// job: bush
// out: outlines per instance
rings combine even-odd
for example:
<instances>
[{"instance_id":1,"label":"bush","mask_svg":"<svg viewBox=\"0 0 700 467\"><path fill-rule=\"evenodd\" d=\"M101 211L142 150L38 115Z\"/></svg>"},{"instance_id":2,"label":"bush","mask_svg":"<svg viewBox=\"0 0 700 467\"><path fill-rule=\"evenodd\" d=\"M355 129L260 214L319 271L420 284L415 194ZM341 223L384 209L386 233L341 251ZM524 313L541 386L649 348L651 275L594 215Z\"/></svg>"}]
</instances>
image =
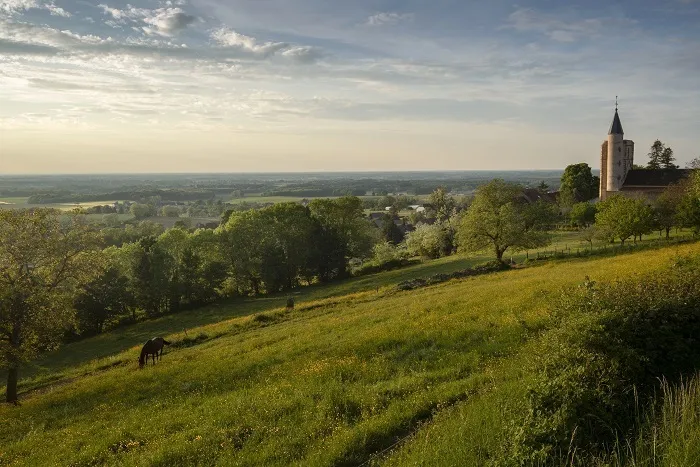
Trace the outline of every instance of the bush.
<instances>
[{"instance_id":1,"label":"bush","mask_svg":"<svg viewBox=\"0 0 700 467\"><path fill-rule=\"evenodd\" d=\"M647 404L662 376L672 381L693 370L700 359L700 266L696 261L680 260L667 270L654 274L600 286L588 279L580 288L563 293L553 316L555 327L544 336L535 362L536 382L529 390L528 415L522 426L514 429L508 463L558 465L573 452L584 452L593 457L613 448L617 441L627 439L633 434L639 404ZM585 465L587 459L579 459Z\"/></svg>"}]
</instances>

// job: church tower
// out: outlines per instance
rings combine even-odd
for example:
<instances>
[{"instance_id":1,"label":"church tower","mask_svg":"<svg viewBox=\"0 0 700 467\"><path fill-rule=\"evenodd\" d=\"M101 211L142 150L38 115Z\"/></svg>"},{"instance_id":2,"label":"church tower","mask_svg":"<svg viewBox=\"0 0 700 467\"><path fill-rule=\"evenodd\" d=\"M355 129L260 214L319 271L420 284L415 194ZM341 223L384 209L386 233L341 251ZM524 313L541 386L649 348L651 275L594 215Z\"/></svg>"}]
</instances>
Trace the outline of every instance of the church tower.
<instances>
[{"instance_id":1,"label":"church tower","mask_svg":"<svg viewBox=\"0 0 700 467\"><path fill-rule=\"evenodd\" d=\"M609 131L607 140L602 144L601 159L600 188L600 197L602 201L612 192L617 192L621 190L625 181L628 172L632 169L634 153L634 142L629 140L624 140L624 133L620 119L616 102L615 114Z\"/></svg>"}]
</instances>

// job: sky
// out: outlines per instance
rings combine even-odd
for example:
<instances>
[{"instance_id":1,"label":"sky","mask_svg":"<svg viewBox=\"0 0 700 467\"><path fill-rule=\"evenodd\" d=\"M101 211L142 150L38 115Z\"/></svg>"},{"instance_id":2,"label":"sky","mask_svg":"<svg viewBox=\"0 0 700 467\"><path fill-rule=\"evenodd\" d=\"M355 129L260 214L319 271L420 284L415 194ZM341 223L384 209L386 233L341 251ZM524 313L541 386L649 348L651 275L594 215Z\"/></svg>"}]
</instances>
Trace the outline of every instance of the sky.
<instances>
[{"instance_id":1,"label":"sky","mask_svg":"<svg viewBox=\"0 0 700 467\"><path fill-rule=\"evenodd\" d=\"M0 0L0 173L248 172L555 169L583 161L598 169L601 145L612 121L617 95L625 137L636 142L635 162L644 164L650 144L658 138L673 148L681 167L700 153L700 0L524 0L519 2L495 0Z\"/></svg>"}]
</instances>

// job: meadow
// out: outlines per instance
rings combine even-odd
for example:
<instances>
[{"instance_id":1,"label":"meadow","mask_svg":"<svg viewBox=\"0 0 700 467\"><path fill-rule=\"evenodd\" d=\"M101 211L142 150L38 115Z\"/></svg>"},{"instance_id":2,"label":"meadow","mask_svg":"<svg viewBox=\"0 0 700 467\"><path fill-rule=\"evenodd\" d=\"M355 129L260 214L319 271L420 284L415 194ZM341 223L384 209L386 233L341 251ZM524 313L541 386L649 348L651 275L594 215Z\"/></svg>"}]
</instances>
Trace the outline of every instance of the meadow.
<instances>
[{"instance_id":1,"label":"meadow","mask_svg":"<svg viewBox=\"0 0 700 467\"><path fill-rule=\"evenodd\" d=\"M483 465L498 454L507 423L521 409L529 374L524 370L532 356L532 348L549 318L552 299L563 288L579 284L587 278L611 280L665 267L675 255L700 254L700 244L690 243L628 253L620 256L586 257L533 263L524 268L453 281L408 292L396 291L397 281L465 267L483 258L451 257L399 270L301 290L294 310L283 309L284 297L237 300L154 320L68 345L25 370L20 407L0 407L0 464L49 465ZM158 333L173 341L159 364L138 371L136 361L141 342Z\"/></svg>"}]
</instances>

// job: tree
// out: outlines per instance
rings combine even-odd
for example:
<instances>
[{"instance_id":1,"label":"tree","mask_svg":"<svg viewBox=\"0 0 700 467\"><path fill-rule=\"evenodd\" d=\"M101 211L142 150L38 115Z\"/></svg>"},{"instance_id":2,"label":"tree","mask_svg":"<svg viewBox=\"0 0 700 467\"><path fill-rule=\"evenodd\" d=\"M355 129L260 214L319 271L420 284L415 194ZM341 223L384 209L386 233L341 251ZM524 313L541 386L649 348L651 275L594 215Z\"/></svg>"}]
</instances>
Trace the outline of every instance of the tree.
<instances>
[{"instance_id":1,"label":"tree","mask_svg":"<svg viewBox=\"0 0 700 467\"><path fill-rule=\"evenodd\" d=\"M533 248L546 245L551 241L547 229L555 217L554 206L543 202L529 204L521 199L522 187L498 179L478 188L472 204L461 222L457 234L457 241L461 250L472 252L492 248L498 261L502 263L504 254L509 248L518 249Z\"/></svg>"},{"instance_id":2,"label":"tree","mask_svg":"<svg viewBox=\"0 0 700 467\"><path fill-rule=\"evenodd\" d=\"M153 209L150 205L146 204L135 203L131 205L130 210L131 214L137 219L140 220L148 217L154 215Z\"/></svg>"},{"instance_id":3,"label":"tree","mask_svg":"<svg viewBox=\"0 0 700 467\"><path fill-rule=\"evenodd\" d=\"M652 145L648 154L649 160L647 165L647 169L676 169L679 167L674 164L675 158L673 154L673 150L657 139Z\"/></svg>"},{"instance_id":4,"label":"tree","mask_svg":"<svg viewBox=\"0 0 700 467\"><path fill-rule=\"evenodd\" d=\"M700 169L700 157L696 157L696 158L692 160L686 164L686 168L691 169Z\"/></svg>"},{"instance_id":5,"label":"tree","mask_svg":"<svg viewBox=\"0 0 700 467\"><path fill-rule=\"evenodd\" d=\"M577 203L573 205L569 213L569 217L571 224L581 228L591 225L595 220L596 209L595 205L588 202L584 202L580 203Z\"/></svg>"},{"instance_id":6,"label":"tree","mask_svg":"<svg viewBox=\"0 0 700 467\"><path fill-rule=\"evenodd\" d=\"M581 231L581 239L589 243L591 251L593 247L593 241L600 236L595 225L590 225Z\"/></svg>"},{"instance_id":7,"label":"tree","mask_svg":"<svg viewBox=\"0 0 700 467\"><path fill-rule=\"evenodd\" d=\"M665 231L667 240L670 236L670 231L678 222L678 208L686 192L685 186L682 184L671 185L655 199L653 204L654 216L654 222L656 227L660 232Z\"/></svg>"},{"instance_id":8,"label":"tree","mask_svg":"<svg viewBox=\"0 0 700 467\"><path fill-rule=\"evenodd\" d=\"M78 294L75 300L75 307L77 312L79 333L82 335L103 333L104 325L111 320L125 313L133 300L130 294L128 278L121 273L117 266L110 266L92 281L87 284Z\"/></svg>"},{"instance_id":9,"label":"tree","mask_svg":"<svg viewBox=\"0 0 700 467\"><path fill-rule=\"evenodd\" d=\"M689 179L684 180L681 184L684 190L683 195L677 207L677 222L679 226L693 229L694 235L700 233L700 171L696 171Z\"/></svg>"},{"instance_id":10,"label":"tree","mask_svg":"<svg viewBox=\"0 0 700 467\"><path fill-rule=\"evenodd\" d=\"M8 370L6 398L7 402L16 402L19 365L35 356L40 349L48 349L58 345L64 332L73 325L75 314L72 304L75 290L92 279L98 264L93 253L98 246L99 238L78 216L73 216L67 223L50 210L39 209L35 210L0 210L0 364Z\"/></svg>"},{"instance_id":11,"label":"tree","mask_svg":"<svg viewBox=\"0 0 700 467\"><path fill-rule=\"evenodd\" d=\"M429 203L434 213L435 217L438 222L446 222L456 211L456 203L454 197L450 196L445 187L439 187L433 191L429 197Z\"/></svg>"},{"instance_id":12,"label":"tree","mask_svg":"<svg viewBox=\"0 0 700 467\"><path fill-rule=\"evenodd\" d=\"M161 210L161 215L165 217L169 217L176 218L180 216L180 210L177 206L173 205L162 206L164 207Z\"/></svg>"},{"instance_id":13,"label":"tree","mask_svg":"<svg viewBox=\"0 0 700 467\"><path fill-rule=\"evenodd\" d=\"M432 225L424 224L417 226L415 230L406 234L406 246L409 253L413 256L421 256L429 258L438 258L449 253L449 249L450 245L447 232L445 228L442 224L437 223Z\"/></svg>"},{"instance_id":14,"label":"tree","mask_svg":"<svg viewBox=\"0 0 700 467\"><path fill-rule=\"evenodd\" d=\"M611 238L619 238L623 245L626 240L632 236L636 237L652 231L653 227L653 212L651 207L646 204L644 200L640 199L634 199L619 195L614 195L599 203L598 212L596 215L596 226L604 232Z\"/></svg>"},{"instance_id":15,"label":"tree","mask_svg":"<svg viewBox=\"0 0 700 467\"><path fill-rule=\"evenodd\" d=\"M382 239L392 244L396 245L402 242L404 238L404 234L399 227L395 224L394 219L391 215L387 214L382 219L383 222L381 230Z\"/></svg>"},{"instance_id":16,"label":"tree","mask_svg":"<svg viewBox=\"0 0 700 467\"><path fill-rule=\"evenodd\" d=\"M347 249L347 256L362 257L369 255L373 242L371 231L371 226L364 213L362 202L358 197L347 196L335 199L314 199L309 205L310 216L320 223L323 228L332 230L343 243Z\"/></svg>"},{"instance_id":17,"label":"tree","mask_svg":"<svg viewBox=\"0 0 700 467\"><path fill-rule=\"evenodd\" d=\"M676 160L673 154L673 150L669 147L666 147L663 151L661 155L660 161L662 168L667 169L678 169L679 167L673 163Z\"/></svg>"},{"instance_id":18,"label":"tree","mask_svg":"<svg viewBox=\"0 0 700 467\"><path fill-rule=\"evenodd\" d=\"M594 176L589 165L585 163L580 163L567 166L562 176L560 188L560 204L563 206L571 206L577 202L582 202L590 200L594 198L598 195L599 185L599 178Z\"/></svg>"},{"instance_id":19,"label":"tree","mask_svg":"<svg viewBox=\"0 0 700 467\"><path fill-rule=\"evenodd\" d=\"M110 213L102 216L102 222L105 226L115 228L120 226L121 225L121 221L118 214L116 213Z\"/></svg>"}]
</instances>

